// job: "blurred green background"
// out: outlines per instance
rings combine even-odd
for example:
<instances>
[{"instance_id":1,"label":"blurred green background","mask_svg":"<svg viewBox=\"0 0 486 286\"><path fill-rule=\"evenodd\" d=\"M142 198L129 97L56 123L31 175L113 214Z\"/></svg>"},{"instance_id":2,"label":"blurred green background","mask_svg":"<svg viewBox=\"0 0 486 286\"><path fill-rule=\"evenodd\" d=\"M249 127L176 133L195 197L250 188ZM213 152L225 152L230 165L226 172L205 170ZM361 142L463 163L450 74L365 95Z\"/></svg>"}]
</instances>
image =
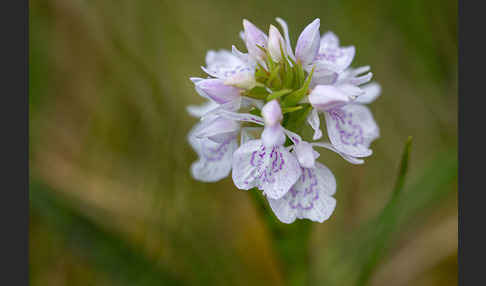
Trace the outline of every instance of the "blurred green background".
<instances>
[{"instance_id":1,"label":"blurred green background","mask_svg":"<svg viewBox=\"0 0 486 286\"><path fill-rule=\"evenodd\" d=\"M31 285L411 285L457 285L457 2L452 0L288 1L226 1L30 0L30 7L30 275ZM205 76L200 69L208 49L231 49L231 43L244 50L238 35L245 17L265 31L278 15L288 21L293 45L301 30L316 17L321 18L321 33L331 29L339 36L343 45L356 45L357 52L353 66L370 64L376 80L382 85L382 96L370 106L381 130L381 138L373 143L374 154L361 166L351 165L333 153L322 151L320 160L334 172L338 185L336 196L338 203L333 216L323 224L299 221L291 225L281 224L255 193L236 190L230 178L209 185L190 178L189 166L197 157L187 143L186 135L196 120L186 113L185 106L204 102L193 89L189 76ZM396 200L391 200L405 142L408 136L414 136L404 189Z\"/></svg>"}]
</instances>

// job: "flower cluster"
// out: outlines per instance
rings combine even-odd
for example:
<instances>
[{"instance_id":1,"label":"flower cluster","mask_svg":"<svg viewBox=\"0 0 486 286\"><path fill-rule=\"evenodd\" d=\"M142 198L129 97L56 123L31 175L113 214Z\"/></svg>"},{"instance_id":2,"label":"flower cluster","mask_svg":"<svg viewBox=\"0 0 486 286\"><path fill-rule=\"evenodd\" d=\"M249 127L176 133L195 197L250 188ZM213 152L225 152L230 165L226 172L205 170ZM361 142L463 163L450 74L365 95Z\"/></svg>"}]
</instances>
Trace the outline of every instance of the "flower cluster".
<instances>
[{"instance_id":1,"label":"flower cluster","mask_svg":"<svg viewBox=\"0 0 486 286\"><path fill-rule=\"evenodd\" d=\"M279 220L285 223L291 223L297 219L307 219L320 222L327 220L335 209L336 201L333 197L336 190L336 180L331 171L324 165L316 161L320 154L313 149L319 146L335 152L352 164L363 164L363 158L371 155L373 151L369 147L372 141L379 137L379 130L369 109L365 106L380 95L380 86L373 82L369 83L372 77L369 66L349 68L356 52L353 46L340 46L337 36L331 32L320 35L320 20L316 19L303 30L299 37L294 51L291 46L286 21L276 18L283 31L283 36L275 26L270 25L268 36L248 20L243 20L244 31L239 34L246 45L247 53L243 53L233 46L231 50L209 51L206 56L206 66L202 68L209 76L205 78L191 78L197 93L209 101L200 106L188 106L188 112L201 120L189 133L189 142L200 158L191 165L191 173L195 179L206 182L214 182L226 177L231 173L233 181L237 188L247 190L255 188L262 191ZM319 141L322 137L319 113L324 115L329 142ZM312 135L306 142L303 138L304 130L309 126Z\"/></svg>"}]
</instances>

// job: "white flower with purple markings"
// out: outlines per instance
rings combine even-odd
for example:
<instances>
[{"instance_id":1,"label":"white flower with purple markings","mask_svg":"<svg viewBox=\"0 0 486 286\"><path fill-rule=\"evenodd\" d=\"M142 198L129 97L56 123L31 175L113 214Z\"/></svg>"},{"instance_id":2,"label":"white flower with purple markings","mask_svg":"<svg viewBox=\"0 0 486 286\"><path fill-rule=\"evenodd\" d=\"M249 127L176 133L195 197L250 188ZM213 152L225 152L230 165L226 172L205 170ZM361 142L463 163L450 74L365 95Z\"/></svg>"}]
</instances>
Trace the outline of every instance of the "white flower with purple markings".
<instances>
[{"instance_id":1,"label":"white flower with purple markings","mask_svg":"<svg viewBox=\"0 0 486 286\"><path fill-rule=\"evenodd\" d=\"M270 25L268 36L248 20L243 20L244 29L240 34L248 53L243 53L233 46L231 50L209 51L206 56L206 66L201 68L208 74L207 78L191 78L197 93L207 100L203 105L188 107L188 112L201 120L189 133L188 140L199 157L191 166L191 173L195 179L206 182L215 182L231 175L237 189L261 191L268 201L277 218L284 223L291 223L298 219L307 219L321 223L331 216L335 208L336 179L328 167L317 161L320 155L314 148L321 147L334 152L352 164L364 164L363 158L372 155L371 143L379 137L379 129L367 105L380 96L381 88L376 82L370 82L372 75L367 66L354 69L350 67L355 54L354 46L341 46L336 35L330 31L320 35L320 19L314 20L304 29L298 38L295 50L291 47L287 24L282 19L276 18L284 35L274 25ZM324 119L329 141L317 141L323 137L320 113ZM313 131L311 138L305 138L302 134L309 128Z\"/></svg>"}]
</instances>

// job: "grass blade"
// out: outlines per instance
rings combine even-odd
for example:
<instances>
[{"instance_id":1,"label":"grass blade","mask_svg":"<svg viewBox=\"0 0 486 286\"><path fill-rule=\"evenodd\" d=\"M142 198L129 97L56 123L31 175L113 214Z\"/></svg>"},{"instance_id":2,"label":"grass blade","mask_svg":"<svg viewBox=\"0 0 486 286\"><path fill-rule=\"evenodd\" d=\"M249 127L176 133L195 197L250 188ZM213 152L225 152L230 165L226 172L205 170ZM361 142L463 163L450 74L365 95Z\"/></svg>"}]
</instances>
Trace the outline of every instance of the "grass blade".
<instances>
[{"instance_id":1,"label":"grass blade","mask_svg":"<svg viewBox=\"0 0 486 286\"><path fill-rule=\"evenodd\" d=\"M400 166L396 183L390 199L388 203L380 214L376 223L376 227L378 227L378 231L373 235L374 240L371 246L371 250L368 256L364 259L362 268L359 277L357 281L357 285L366 285L378 263L384 255L391 235L396 226L398 213L397 203L404 187L406 177L407 173L412 141L412 137L409 137L406 142L402 155Z\"/></svg>"}]
</instances>

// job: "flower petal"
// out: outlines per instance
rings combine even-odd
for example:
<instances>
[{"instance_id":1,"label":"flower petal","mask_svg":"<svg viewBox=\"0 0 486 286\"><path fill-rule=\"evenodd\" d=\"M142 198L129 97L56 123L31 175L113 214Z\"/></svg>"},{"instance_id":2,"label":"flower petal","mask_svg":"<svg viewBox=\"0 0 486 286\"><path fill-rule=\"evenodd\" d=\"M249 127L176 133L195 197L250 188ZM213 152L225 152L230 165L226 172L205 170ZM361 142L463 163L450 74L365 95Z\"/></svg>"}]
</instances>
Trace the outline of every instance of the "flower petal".
<instances>
[{"instance_id":1,"label":"flower petal","mask_svg":"<svg viewBox=\"0 0 486 286\"><path fill-rule=\"evenodd\" d=\"M244 30L244 38L246 45L248 51L250 55L257 59L262 59L265 57L265 53L259 48L257 46L261 47L266 48L267 42L267 35L266 35L252 23L244 18L243 22Z\"/></svg>"},{"instance_id":2,"label":"flower petal","mask_svg":"<svg viewBox=\"0 0 486 286\"><path fill-rule=\"evenodd\" d=\"M217 108L213 109L205 114L201 117L201 120L205 120L209 118L213 118L221 116L222 113L227 112L233 112L237 110L242 106L243 102L242 97L238 97L238 98L220 105Z\"/></svg>"},{"instance_id":3,"label":"flower petal","mask_svg":"<svg viewBox=\"0 0 486 286\"><path fill-rule=\"evenodd\" d=\"M313 140L319 140L322 136L323 135L321 130L320 127L320 120L317 109L313 108L308 117L307 118L307 122L311 127L314 131L313 138Z\"/></svg>"},{"instance_id":4,"label":"flower petal","mask_svg":"<svg viewBox=\"0 0 486 286\"><path fill-rule=\"evenodd\" d=\"M265 195L271 198L277 199L283 196L295 183L301 175L301 170L298 162L294 155L281 146L275 146L271 148L266 148L263 144L261 140L251 140L242 145L234 152L232 177L235 184L239 189L247 190L256 187L261 190L263 190Z\"/></svg>"},{"instance_id":5,"label":"flower petal","mask_svg":"<svg viewBox=\"0 0 486 286\"><path fill-rule=\"evenodd\" d=\"M348 95L349 97L354 99L364 94L365 93L360 87L350 84L343 84L335 86L337 87L342 91Z\"/></svg>"},{"instance_id":6,"label":"flower petal","mask_svg":"<svg viewBox=\"0 0 486 286\"><path fill-rule=\"evenodd\" d=\"M243 62L250 64L251 60L250 62L249 55L246 53L244 53L240 51L233 45L232 46L232 54Z\"/></svg>"},{"instance_id":7,"label":"flower petal","mask_svg":"<svg viewBox=\"0 0 486 286\"><path fill-rule=\"evenodd\" d=\"M371 155L372 151L368 148L373 140L379 137L379 129L375 122L371 113L368 108L362 105L354 104L350 104L340 108L336 108L325 112L326 121L329 139L335 148L341 152L354 157L365 157Z\"/></svg>"},{"instance_id":8,"label":"flower petal","mask_svg":"<svg viewBox=\"0 0 486 286\"><path fill-rule=\"evenodd\" d=\"M221 117L209 118L202 121L200 127L195 131L194 135L198 138L208 138L214 141L220 141L216 139L219 135L235 132L239 130L240 126L238 122L219 116Z\"/></svg>"},{"instance_id":9,"label":"flower petal","mask_svg":"<svg viewBox=\"0 0 486 286\"><path fill-rule=\"evenodd\" d=\"M191 165L191 175L197 180L205 182L215 182L229 175L232 165L232 156L238 145L237 140L237 132L227 133L224 138L221 136L221 142L216 142L206 138L199 139L195 135L196 131L200 128L201 124L197 124L189 134L188 137L189 142L199 156L198 160Z\"/></svg>"},{"instance_id":10,"label":"flower petal","mask_svg":"<svg viewBox=\"0 0 486 286\"><path fill-rule=\"evenodd\" d=\"M314 60L319 50L320 40L319 28L320 26L320 20L321 19L317 18L306 27L302 32L299 37L296 45L296 49L295 54L297 59L301 62L304 67L309 66Z\"/></svg>"},{"instance_id":11,"label":"flower petal","mask_svg":"<svg viewBox=\"0 0 486 286\"><path fill-rule=\"evenodd\" d=\"M274 126L265 126L264 130L261 135L261 138L263 143L267 148L271 148L273 146L280 146L284 144L286 139L285 134L281 125L279 124L278 124Z\"/></svg>"},{"instance_id":12,"label":"flower petal","mask_svg":"<svg viewBox=\"0 0 486 286\"><path fill-rule=\"evenodd\" d=\"M226 110L220 110L219 114L224 117L230 119L237 121L248 122L254 123L260 125L264 125L263 117L262 119L261 117L248 113L243 113L233 112Z\"/></svg>"},{"instance_id":13,"label":"flower petal","mask_svg":"<svg viewBox=\"0 0 486 286\"><path fill-rule=\"evenodd\" d=\"M350 47L345 47L334 50L328 50L324 52L319 52L315 59L316 66L322 69L326 69L337 72L341 72L350 66L351 63L354 58L355 52L355 46L348 46Z\"/></svg>"},{"instance_id":14,"label":"flower petal","mask_svg":"<svg viewBox=\"0 0 486 286\"><path fill-rule=\"evenodd\" d=\"M261 111L261 113L264 119L265 125L272 126L274 126L280 123L280 122L283 118L282 111L280 105L276 99L274 99L264 105Z\"/></svg>"},{"instance_id":15,"label":"flower petal","mask_svg":"<svg viewBox=\"0 0 486 286\"><path fill-rule=\"evenodd\" d=\"M311 80L310 87L311 88L313 88L318 85L331 85L337 82L339 75L338 73L328 69L326 66L317 64L316 63L313 76Z\"/></svg>"},{"instance_id":16,"label":"flower petal","mask_svg":"<svg viewBox=\"0 0 486 286\"><path fill-rule=\"evenodd\" d=\"M278 17L277 16L276 20L280 25L281 26L284 33L284 37L286 42L287 54L290 58L295 59L291 45L290 40L287 23L282 19Z\"/></svg>"},{"instance_id":17,"label":"flower petal","mask_svg":"<svg viewBox=\"0 0 486 286\"><path fill-rule=\"evenodd\" d=\"M285 223L291 223L298 219L307 219L322 223L330 217L334 210L336 205L336 200L331 196L335 193L336 187L336 182L334 176L328 168L320 163L316 163L316 168L302 168L302 175L296 184L291 188L289 192L279 199L268 199L270 206L279 220Z\"/></svg>"},{"instance_id":18,"label":"flower petal","mask_svg":"<svg viewBox=\"0 0 486 286\"><path fill-rule=\"evenodd\" d=\"M307 142L303 141L302 142L296 145L295 144L294 150L297 158L301 167L306 168L314 168L315 166L316 153L318 157L318 153L313 151L312 145Z\"/></svg>"},{"instance_id":19,"label":"flower petal","mask_svg":"<svg viewBox=\"0 0 486 286\"><path fill-rule=\"evenodd\" d=\"M321 111L325 111L345 105L351 101L350 96L345 92L339 88L331 85L318 85L313 89L308 98L313 107Z\"/></svg>"},{"instance_id":20,"label":"flower petal","mask_svg":"<svg viewBox=\"0 0 486 286\"><path fill-rule=\"evenodd\" d=\"M320 51L325 51L326 49L333 48L338 48L340 43L339 40L339 39L336 34L335 35L332 31L328 31L321 37L320 46Z\"/></svg>"},{"instance_id":21,"label":"flower petal","mask_svg":"<svg viewBox=\"0 0 486 286\"><path fill-rule=\"evenodd\" d=\"M336 84L351 84L357 86L364 84L370 81L373 76L373 75L370 71L369 73L370 67L368 66L363 66L355 69L349 68L339 74L339 78L337 80ZM368 73L365 74L360 76L360 74L363 74L364 72L368 72Z\"/></svg>"},{"instance_id":22,"label":"flower petal","mask_svg":"<svg viewBox=\"0 0 486 286\"><path fill-rule=\"evenodd\" d=\"M200 90L211 99L220 104L223 104L231 101L239 97L240 97L240 89L235 87L224 84L222 80L218 79L204 79L196 83L196 89Z\"/></svg>"},{"instance_id":23,"label":"flower petal","mask_svg":"<svg viewBox=\"0 0 486 286\"><path fill-rule=\"evenodd\" d=\"M326 68L332 71L339 72L343 71L349 67L355 55L355 46L341 47L339 45L339 40L335 34L331 32L326 32L328 33L324 34L320 41L320 47L317 55L315 59L316 65L320 66L320 68Z\"/></svg>"},{"instance_id":24,"label":"flower petal","mask_svg":"<svg viewBox=\"0 0 486 286\"><path fill-rule=\"evenodd\" d=\"M257 164L257 159L261 158L265 155L259 156L257 154L261 149L265 150L262 144L261 140L250 140L241 145L233 154L232 173L233 182L238 189L248 190L258 185L259 167L261 167L262 163Z\"/></svg>"},{"instance_id":25,"label":"flower petal","mask_svg":"<svg viewBox=\"0 0 486 286\"><path fill-rule=\"evenodd\" d=\"M286 45L282 36L279 31L275 26L271 25L270 26L269 30L268 45L268 51L270 55L275 62L280 62L282 59L282 54L280 49L281 47L284 54L284 56L287 52L287 50Z\"/></svg>"},{"instance_id":26,"label":"flower petal","mask_svg":"<svg viewBox=\"0 0 486 286\"><path fill-rule=\"evenodd\" d=\"M358 103L364 104L368 104L374 101L381 93L381 87L378 83L374 82L368 84L361 87L365 92L365 93L357 98L355 102Z\"/></svg>"},{"instance_id":27,"label":"flower petal","mask_svg":"<svg viewBox=\"0 0 486 286\"><path fill-rule=\"evenodd\" d=\"M244 31L240 31L239 33L239 37L244 41L242 42L246 42L245 36L245 32Z\"/></svg>"},{"instance_id":28,"label":"flower petal","mask_svg":"<svg viewBox=\"0 0 486 286\"><path fill-rule=\"evenodd\" d=\"M228 85L233 86L239 88L247 89L251 89L256 86L257 83L254 75L254 71L242 71L227 77L224 82L225 85Z\"/></svg>"},{"instance_id":29,"label":"flower petal","mask_svg":"<svg viewBox=\"0 0 486 286\"><path fill-rule=\"evenodd\" d=\"M201 117L218 107L219 105L211 100L209 100L204 103L200 105L191 105L186 108L189 114L194 117Z\"/></svg>"},{"instance_id":30,"label":"flower petal","mask_svg":"<svg viewBox=\"0 0 486 286\"><path fill-rule=\"evenodd\" d=\"M202 68L205 72L211 76L221 79L225 79L239 73L244 72L253 72L253 66L248 62L244 61L235 55L231 52L226 50L220 50L218 51L208 51L206 58L206 62L207 66Z\"/></svg>"},{"instance_id":31,"label":"flower petal","mask_svg":"<svg viewBox=\"0 0 486 286\"><path fill-rule=\"evenodd\" d=\"M317 146L325 148L330 150L336 153L342 157L344 159L349 162L349 163L358 165L359 164L363 164L365 160L350 156L339 151L330 143L326 142L314 142L310 144L313 146Z\"/></svg>"}]
</instances>

